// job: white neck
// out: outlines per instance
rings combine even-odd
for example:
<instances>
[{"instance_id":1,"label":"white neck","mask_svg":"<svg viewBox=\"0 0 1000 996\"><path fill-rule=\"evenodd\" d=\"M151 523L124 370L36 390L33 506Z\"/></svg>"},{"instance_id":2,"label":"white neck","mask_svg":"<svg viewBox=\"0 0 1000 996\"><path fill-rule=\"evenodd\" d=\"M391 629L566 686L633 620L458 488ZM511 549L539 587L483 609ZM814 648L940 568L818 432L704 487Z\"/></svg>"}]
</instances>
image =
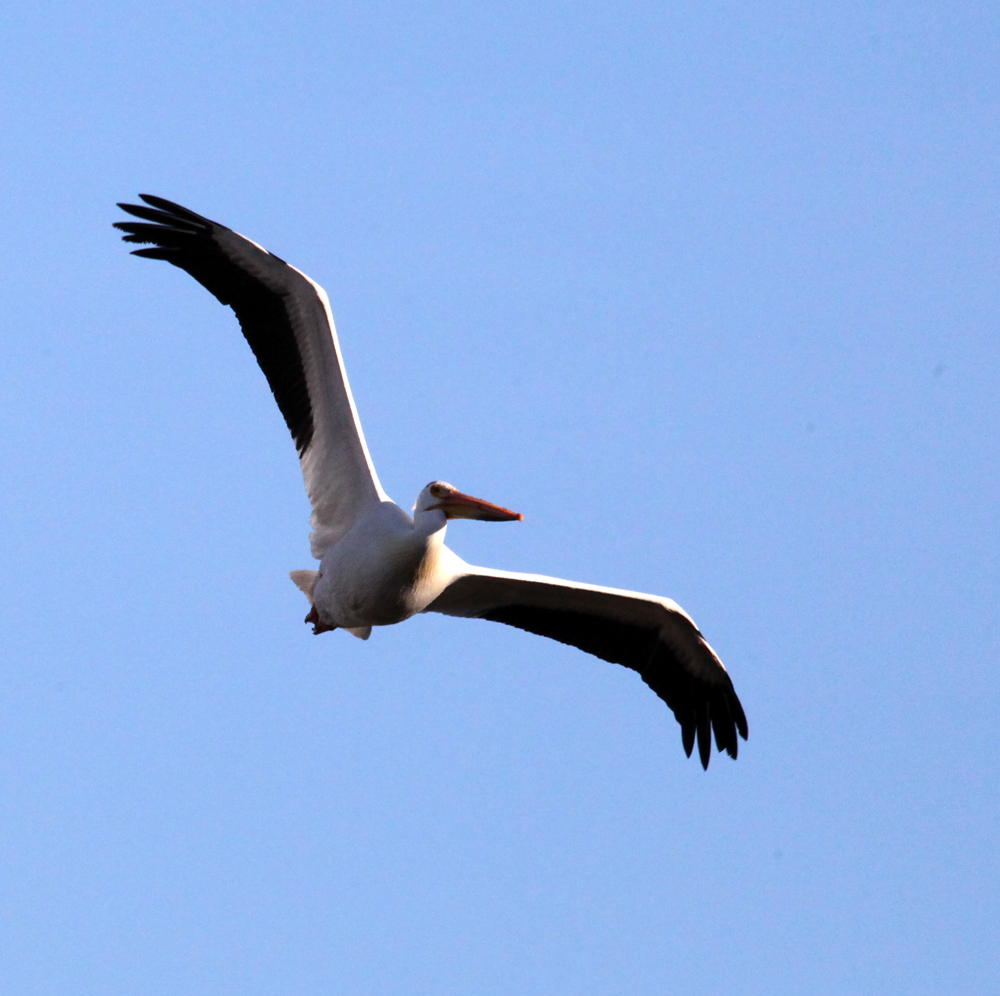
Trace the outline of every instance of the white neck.
<instances>
[{"instance_id":1,"label":"white neck","mask_svg":"<svg viewBox=\"0 0 1000 996\"><path fill-rule=\"evenodd\" d=\"M439 533L435 538L438 542L442 542L447 528L447 519L444 512L439 509L416 510L413 515L414 533L422 537L429 537Z\"/></svg>"}]
</instances>

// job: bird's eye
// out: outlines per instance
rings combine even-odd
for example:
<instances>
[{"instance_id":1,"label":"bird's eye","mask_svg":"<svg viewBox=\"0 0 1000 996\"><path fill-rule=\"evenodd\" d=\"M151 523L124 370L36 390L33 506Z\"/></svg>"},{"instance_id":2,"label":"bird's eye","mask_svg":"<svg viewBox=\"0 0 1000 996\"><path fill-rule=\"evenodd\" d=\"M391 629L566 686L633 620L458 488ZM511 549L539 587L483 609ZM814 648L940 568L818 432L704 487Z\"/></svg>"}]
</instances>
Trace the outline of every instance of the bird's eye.
<instances>
[{"instance_id":1,"label":"bird's eye","mask_svg":"<svg viewBox=\"0 0 1000 996\"><path fill-rule=\"evenodd\" d=\"M430 488L431 495L436 498L442 498L447 497L448 489L436 484Z\"/></svg>"}]
</instances>

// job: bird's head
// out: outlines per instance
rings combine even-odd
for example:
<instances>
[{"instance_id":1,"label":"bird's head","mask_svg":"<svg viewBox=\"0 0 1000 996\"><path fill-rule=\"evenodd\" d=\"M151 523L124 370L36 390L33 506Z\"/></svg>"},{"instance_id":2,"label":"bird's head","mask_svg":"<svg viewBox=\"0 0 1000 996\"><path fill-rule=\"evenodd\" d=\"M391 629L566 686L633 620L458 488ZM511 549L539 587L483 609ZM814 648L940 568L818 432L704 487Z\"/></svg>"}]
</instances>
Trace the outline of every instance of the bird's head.
<instances>
[{"instance_id":1,"label":"bird's head","mask_svg":"<svg viewBox=\"0 0 1000 996\"><path fill-rule=\"evenodd\" d=\"M460 492L450 484L440 481L433 481L424 488L419 495L414 506L414 512L419 513L436 509L442 511L447 519L463 518L487 521L522 521L524 516L502 507Z\"/></svg>"}]
</instances>

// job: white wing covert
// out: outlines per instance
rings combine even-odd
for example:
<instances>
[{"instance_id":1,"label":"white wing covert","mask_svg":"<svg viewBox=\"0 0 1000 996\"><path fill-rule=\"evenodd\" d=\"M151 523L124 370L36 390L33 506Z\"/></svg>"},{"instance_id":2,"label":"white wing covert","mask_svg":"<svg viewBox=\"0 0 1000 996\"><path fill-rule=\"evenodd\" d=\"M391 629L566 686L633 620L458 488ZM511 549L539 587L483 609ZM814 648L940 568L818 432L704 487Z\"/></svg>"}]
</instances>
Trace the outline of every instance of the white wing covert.
<instances>
[{"instance_id":1,"label":"white wing covert","mask_svg":"<svg viewBox=\"0 0 1000 996\"><path fill-rule=\"evenodd\" d=\"M135 250L135 255L168 261L186 271L235 312L244 334L266 378L298 449L306 490L312 506L312 554L317 558L348 529L364 508L390 499L381 488L368 451L344 368L327 295L321 287L304 274L242 235L169 201L149 195L139 195L148 206L124 204L118 206L147 223L119 222L114 226L127 233L123 241L152 244L154 248Z\"/></svg>"}]
</instances>

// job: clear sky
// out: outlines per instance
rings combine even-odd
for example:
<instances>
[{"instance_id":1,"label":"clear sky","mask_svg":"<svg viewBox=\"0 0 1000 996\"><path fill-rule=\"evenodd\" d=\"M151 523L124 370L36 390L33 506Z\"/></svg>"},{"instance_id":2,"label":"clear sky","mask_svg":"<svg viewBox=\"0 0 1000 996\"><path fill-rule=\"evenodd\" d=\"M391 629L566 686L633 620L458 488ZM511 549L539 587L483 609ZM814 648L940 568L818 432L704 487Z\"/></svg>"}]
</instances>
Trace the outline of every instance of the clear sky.
<instances>
[{"instance_id":1,"label":"clear sky","mask_svg":"<svg viewBox=\"0 0 1000 996\"><path fill-rule=\"evenodd\" d=\"M3 332L0 341L0 991L25 996L599 996L997 993L1000 989L1000 763L998 753L998 139L1000 12L989 2L431 2L34 2L3 5L0 71ZM692 614L729 668L751 723L738 762L714 755L708 772L684 757L674 717L633 673L500 625L425 616L358 641L340 632L312 637L288 569L310 567L306 501L291 440L232 315L179 269L130 257L109 225L140 190L168 197L239 230L308 273L328 290L368 442L386 490L405 507L433 477L525 513L523 524L456 523L448 541L468 561L671 595Z\"/></svg>"}]
</instances>

